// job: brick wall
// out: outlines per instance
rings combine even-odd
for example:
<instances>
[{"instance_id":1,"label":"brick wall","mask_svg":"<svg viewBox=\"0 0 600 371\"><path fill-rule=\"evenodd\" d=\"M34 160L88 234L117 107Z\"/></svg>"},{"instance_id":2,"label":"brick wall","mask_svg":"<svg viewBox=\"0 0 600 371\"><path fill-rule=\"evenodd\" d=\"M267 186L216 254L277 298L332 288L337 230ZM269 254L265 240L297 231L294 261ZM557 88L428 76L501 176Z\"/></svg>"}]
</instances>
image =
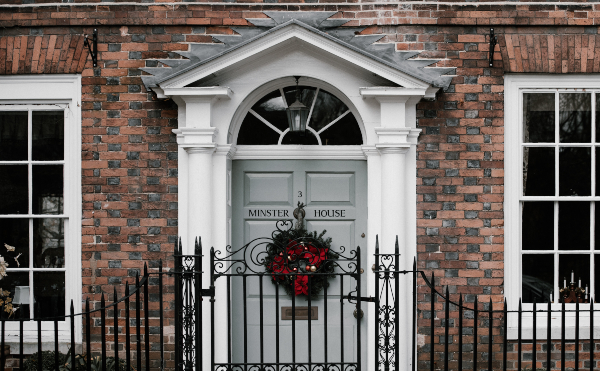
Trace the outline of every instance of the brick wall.
<instances>
[{"instance_id":1,"label":"brick wall","mask_svg":"<svg viewBox=\"0 0 600 371\"><path fill-rule=\"evenodd\" d=\"M188 5L183 1L162 1L158 4L153 4L146 0L131 0L125 5L102 3L98 0L82 1L74 1L69 4L56 5L54 0L11 0L3 2L0 13L0 24L4 27L78 26L139 25L198 25L211 26L247 25L244 18L257 16L262 10L283 11L341 11L344 17L356 19L348 25L377 25L382 26L407 25L432 25L485 26L492 25L496 27L517 26L597 26L600 15L600 5L593 0L563 5L559 3L545 4L528 4L529 0L517 3L501 1L496 4L487 1L482 5L464 2L451 5L447 1L437 5L434 1L422 4L414 3L380 3L356 1L347 3L332 3L328 1L299 3L287 2L280 4L273 4L268 1L257 1L250 4L239 2L196 2ZM573 32L567 29L556 29L555 32L568 34ZM10 3L18 4L25 3L25 6L11 6ZM49 4L35 6L32 2ZM62 33L72 33L65 29Z\"/></svg>"},{"instance_id":2,"label":"brick wall","mask_svg":"<svg viewBox=\"0 0 600 371\"><path fill-rule=\"evenodd\" d=\"M14 62L16 40L20 40L18 61L27 60L30 47L33 55L38 41L63 39L61 46L78 53L83 36L98 28L99 67L94 69L85 49L78 56L87 58L77 71L82 73L83 233L82 260L84 296L97 304L103 292L112 300L112 285L131 283L146 261L155 270L161 258L172 267L172 245L177 235L177 148L171 129L177 127L177 111L174 102L159 100L142 86L139 67L154 67L159 64L155 59L178 58L174 51L188 49L190 43L212 42L211 34L231 33L230 25L247 25L244 17L263 17L262 10L339 11L337 16L354 19L347 25L368 25L363 34L375 33L387 35L381 42L395 42L398 50L422 50L420 58L442 58L438 66L456 66L456 76L447 90L439 93L435 101L418 104L418 123L423 132L419 139L417 171L418 213L418 268L435 274L437 287L447 287L454 301L462 294L466 304L471 306L477 296L481 304L491 302L501 306L503 299L503 100L503 75L507 72L598 72L598 22L600 18L600 5L530 5L526 3L503 5L391 4L287 4L217 4L128 5L82 4L11 7L0 6L0 74L61 72L59 68L47 70ZM489 32L490 24L500 36L493 67L488 66ZM426 344L430 341L425 317L432 313L420 312L420 332ZM554 67L523 62L537 60L543 55L554 56ZM442 303L437 303L435 316L443 319ZM419 300L427 300L427 293L421 286Z\"/></svg>"},{"instance_id":3,"label":"brick wall","mask_svg":"<svg viewBox=\"0 0 600 371\"><path fill-rule=\"evenodd\" d=\"M99 27L99 68L86 68L82 74L83 220L82 260L83 274L83 295L97 303L102 293L112 293L112 285L118 285L123 291L125 282L131 283L147 261L150 270L155 270L163 259L165 268L172 267L173 245L177 237L177 146L171 130L177 127L177 111L174 102L157 100L153 94L146 91L141 81L141 71L137 68L157 63L147 58L167 57L168 51L177 49L183 33L193 34L190 26L186 29L157 26L124 28L110 27ZM158 301L150 302L150 311L158 309ZM167 317L173 317L173 307L167 305ZM173 351L173 338L166 349ZM158 289L154 286L149 293L156 294ZM173 291L168 294L173 299Z\"/></svg>"}]
</instances>

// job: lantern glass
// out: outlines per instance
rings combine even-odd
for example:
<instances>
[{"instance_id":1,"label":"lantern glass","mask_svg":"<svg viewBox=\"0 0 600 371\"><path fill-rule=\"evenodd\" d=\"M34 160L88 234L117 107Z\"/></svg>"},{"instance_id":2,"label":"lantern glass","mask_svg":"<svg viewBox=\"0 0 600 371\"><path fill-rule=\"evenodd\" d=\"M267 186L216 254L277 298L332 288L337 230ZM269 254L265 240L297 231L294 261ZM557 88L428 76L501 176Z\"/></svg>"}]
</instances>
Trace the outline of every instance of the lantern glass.
<instances>
[{"instance_id":1,"label":"lantern glass","mask_svg":"<svg viewBox=\"0 0 600 371\"><path fill-rule=\"evenodd\" d=\"M289 126L290 132L300 133L300 134L304 135L306 128L309 111L309 108L305 106L298 100L297 100L286 109Z\"/></svg>"}]
</instances>

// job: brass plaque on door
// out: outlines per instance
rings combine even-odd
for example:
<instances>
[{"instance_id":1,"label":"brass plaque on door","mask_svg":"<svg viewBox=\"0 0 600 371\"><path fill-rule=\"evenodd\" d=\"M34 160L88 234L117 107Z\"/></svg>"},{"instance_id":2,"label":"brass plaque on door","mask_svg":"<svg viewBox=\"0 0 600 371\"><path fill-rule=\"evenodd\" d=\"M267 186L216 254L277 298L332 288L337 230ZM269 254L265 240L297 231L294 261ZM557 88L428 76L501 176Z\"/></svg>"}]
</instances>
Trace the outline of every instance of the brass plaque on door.
<instances>
[{"instance_id":1,"label":"brass plaque on door","mask_svg":"<svg viewBox=\"0 0 600 371\"><path fill-rule=\"evenodd\" d=\"M309 307L305 306L295 306L295 320L308 320ZM292 314L293 314L293 307L281 307L281 320L292 320L293 318ZM318 320L318 307L312 306L310 309L311 320Z\"/></svg>"}]
</instances>

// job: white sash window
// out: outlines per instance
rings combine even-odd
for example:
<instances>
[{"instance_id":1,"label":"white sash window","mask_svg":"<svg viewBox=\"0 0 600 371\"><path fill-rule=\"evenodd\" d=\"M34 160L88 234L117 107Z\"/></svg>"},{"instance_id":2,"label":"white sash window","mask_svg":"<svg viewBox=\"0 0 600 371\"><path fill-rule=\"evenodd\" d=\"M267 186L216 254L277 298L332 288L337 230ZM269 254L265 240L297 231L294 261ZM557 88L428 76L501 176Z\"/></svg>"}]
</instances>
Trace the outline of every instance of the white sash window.
<instances>
[{"instance_id":1,"label":"white sash window","mask_svg":"<svg viewBox=\"0 0 600 371\"><path fill-rule=\"evenodd\" d=\"M552 76L510 75L505 77L505 281L509 309L516 309L520 297L526 309L531 309L532 303L550 303L558 309L562 302L560 290L574 283L575 288L581 288L582 310L589 308L588 302L593 298L597 300L600 289L600 173L600 121L597 110L600 105L600 80L585 76ZM567 337L572 336L574 323L567 321ZM560 321L552 321L552 327L560 327ZM538 308L548 308L546 304Z\"/></svg>"},{"instance_id":2,"label":"white sash window","mask_svg":"<svg viewBox=\"0 0 600 371\"><path fill-rule=\"evenodd\" d=\"M49 320L68 314L69 303L73 299L78 309L81 295L81 119L80 107L81 83L79 76L65 75L48 76L29 76L5 77L0 80L2 87L0 95L0 180L0 289L0 306L4 303L4 310L0 315L7 320L8 341L18 328L17 319L38 319ZM36 322L25 321L24 326L26 336L37 328ZM43 325L44 335L53 336L53 324L46 321ZM69 322L62 320L59 326L60 331L68 330Z\"/></svg>"}]
</instances>

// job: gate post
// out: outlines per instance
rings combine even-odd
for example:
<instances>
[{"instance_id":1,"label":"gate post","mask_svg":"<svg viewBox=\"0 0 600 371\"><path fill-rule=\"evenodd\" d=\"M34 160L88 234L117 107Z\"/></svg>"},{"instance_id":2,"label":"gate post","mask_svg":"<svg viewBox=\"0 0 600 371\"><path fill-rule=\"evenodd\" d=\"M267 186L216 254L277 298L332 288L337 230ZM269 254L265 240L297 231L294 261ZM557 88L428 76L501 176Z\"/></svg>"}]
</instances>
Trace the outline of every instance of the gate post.
<instances>
[{"instance_id":1,"label":"gate post","mask_svg":"<svg viewBox=\"0 0 600 371\"><path fill-rule=\"evenodd\" d=\"M174 269L171 273L175 279L175 369L188 371L208 369L213 362L213 333L212 329L206 334L206 328L211 326L211 322L206 321L206 317L215 320L211 316L214 311L214 277L211 270L209 274L209 289L203 289L203 262L202 245L199 239L195 240L194 254L183 255L181 239L175 243L174 263ZM213 265L214 250L210 249L210 266ZM203 300L203 296L208 296L211 300Z\"/></svg>"},{"instance_id":2,"label":"gate post","mask_svg":"<svg viewBox=\"0 0 600 371\"><path fill-rule=\"evenodd\" d=\"M375 371L392 371L415 370L415 349L416 293L414 285L416 274L416 265L413 265L413 270L405 270L401 265L399 246L396 239L394 253L380 253L378 237L376 238L375 257L375 263L373 267L373 272L375 276L375 289L376 293L373 299L375 303L374 350L375 355L374 360ZM403 287L407 286L404 281L414 283L411 298L405 297L400 302L400 294ZM408 308L410 301L414 307L410 314L402 311L403 307ZM412 323L412 330L407 323L403 328L399 325L404 322ZM411 337L407 334L412 334L412 341L406 341ZM406 350L412 348L412 352ZM402 285L399 280L403 280Z\"/></svg>"}]
</instances>

